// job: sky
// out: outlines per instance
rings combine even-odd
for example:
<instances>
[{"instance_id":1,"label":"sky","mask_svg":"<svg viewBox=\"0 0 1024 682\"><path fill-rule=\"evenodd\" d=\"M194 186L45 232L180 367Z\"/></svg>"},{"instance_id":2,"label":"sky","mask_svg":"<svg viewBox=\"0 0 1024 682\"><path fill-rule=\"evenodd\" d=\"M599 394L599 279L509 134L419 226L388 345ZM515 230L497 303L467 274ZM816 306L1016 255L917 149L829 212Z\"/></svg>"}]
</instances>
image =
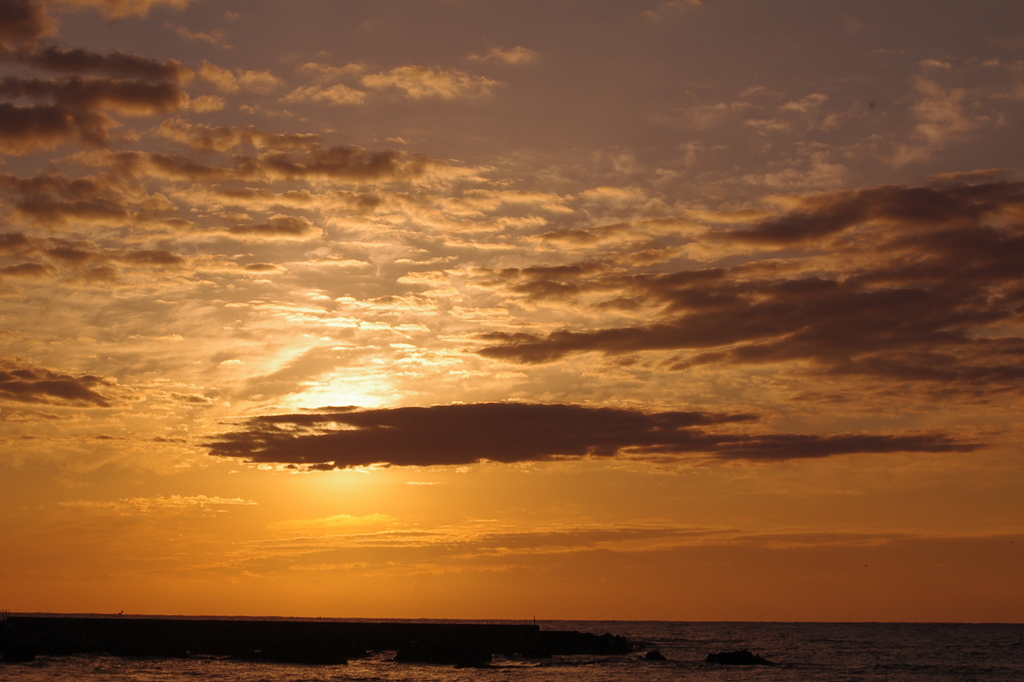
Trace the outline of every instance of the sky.
<instances>
[{"instance_id":1,"label":"sky","mask_svg":"<svg viewBox=\"0 0 1024 682\"><path fill-rule=\"evenodd\" d=\"M1018 2L751 0L419 0L0 0L0 610L36 612L419 618L1024 622L1024 165L1024 5Z\"/></svg>"}]
</instances>

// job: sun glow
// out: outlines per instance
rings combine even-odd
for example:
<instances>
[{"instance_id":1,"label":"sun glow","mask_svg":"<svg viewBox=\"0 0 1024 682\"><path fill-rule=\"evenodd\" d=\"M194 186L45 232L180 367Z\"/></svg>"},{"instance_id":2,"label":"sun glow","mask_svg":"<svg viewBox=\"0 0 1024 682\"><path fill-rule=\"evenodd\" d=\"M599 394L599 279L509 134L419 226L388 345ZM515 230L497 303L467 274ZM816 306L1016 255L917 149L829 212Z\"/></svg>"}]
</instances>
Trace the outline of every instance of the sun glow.
<instances>
[{"instance_id":1,"label":"sun glow","mask_svg":"<svg viewBox=\"0 0 1024 682\"><path fill-rule=\"evenodd\" d=\"M327 406L354 406L364 408L374 408L394 403L398 392L393 382L382 372L345 369L333 372L305 386L302 392L289 397L285 404L290 409L315 409Z\"/></svg>"}]
</instances>

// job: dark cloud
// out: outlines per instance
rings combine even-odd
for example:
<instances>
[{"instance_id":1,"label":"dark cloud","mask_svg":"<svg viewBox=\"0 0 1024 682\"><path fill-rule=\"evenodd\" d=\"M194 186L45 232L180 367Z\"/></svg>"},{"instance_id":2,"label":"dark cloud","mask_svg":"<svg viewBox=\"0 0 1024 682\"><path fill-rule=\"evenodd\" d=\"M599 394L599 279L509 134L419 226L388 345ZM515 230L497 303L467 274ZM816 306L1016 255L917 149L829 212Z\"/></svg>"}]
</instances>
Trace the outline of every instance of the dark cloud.
<instances>
[{"instance_id":1,"label":"dark cloud","mask_svg":"<svg viewBox=\"0 0 1024 682\"><path fill-rule=\"evenodd\" d=\"M114 78L76 76L61 79L24 78L11 75L0 79L0 97L17 100L29 99L37 102L28 106L11 102L0 102L0 151L12 154L24 154L40 149L52 149L62 143L77 140L88 145L105 145L109 138L109 131L118 125L107 112L131 115L150 115L179 109L188 102L188 97L180 88L179 80L187 79L190 73L175 61L160 62L116 51L103 55L78 49L70 50L49 47L38 51L23 51L4 55L35 67L71 73L110 73Z\"/></svg>"},{"instance_id":2,"label":"dark cloud","mask_svg":"<svg viewBox=\"0 0 1024 682\"><path fill-rule=\"evenodd\" d=\"M272 239L276 238L291 239L298 239L310 237L320 234L320 230L307 219L299 217L287 216L277 216L266 223L260 224L242 224L233 226L227 229L228 233L235 236L247 236Z\"/></svg>"},{"instance_id":3,"label":"dark cloud","mask_svg":"<svg viewBox=\"0 0 1024 682\"><path fill-rule=\"evenodd\" d=\"M611 269L609 264L598 261L587 262L558 266L543 266L520 268L510 268L494 271L485 275L480 283L486 286L502 286L514 293L524 295L530 300L551 300L564 299L581 294L586 290L613 289L619 285L614 278L599 278L594 275L603 275Z\"/></svg>"},{"instance_id":4,"label":"dark cloud","mask_svg":"<svg viewBox=\"0 0 1024 682\"><path fill-rule=\"evenodd\" d=\"M11 100L34 100L31 106L12 101L0 102L0 152L19 155L42 149L48 150L75 140L88 145L103 145L108 141L109 131L118 125L109 112L131 115L149 115L177 110L188 103L188 97L179 87L194 74L175 60L160 61L115 50L102 54L79 48L67 49L51 45L39 48L38 40L54 30L43 3L24 0L1 0L0 5L0 60L23 64L35 69L58 72L72 77L58 79L9 76L0 79L0 98ZM127 6L120 2L107 3L113 16L122 16ZM138 13L146 3L134 2L130 13Z\"/></svg>"},{"instance_id":5,"label":"dark cloud","mask_svg":"<svg viewBox=\"0 0 1024 682\"><path fill-rule=\"evenodd\" d=\"M339 178L370 181L397 177L418 175L423 172L427 162L425 157L391 150L380 152L372 152L356 146L340 146L331 148L311 150L304 158L296 160L286 154L276 153L268 155L261 160L267 172L282 179L320 179Z\"/></svg>"},{"instance_id":6,"label":"dark cloud","mask_svg":"<svg viewBox=\"0 0 1024 682\"><path fill-rule=\"evenodd\" d=\"M584 457L672 458L688 454L704 454L723 459L776 460L828 456L851 453L913 451L917 452L970 451L981 445L959 441L941 434L905 435L835 435L714 433L706 428L729 424L743 424L756 420L755 415L694 412L654 412L557 404L484 403L474 404L345 411L268 416L251 419L241 429L207 445L214 456L243 458L252 462L288 463L319 469L344 468L384 462L400 466L463 465L485 460L510 463Z\"/></svg>"},{"instance_id":7,"label":"dark cloud","mask_svg":"<svg viewBox=\"0 0 1024 682\"><path fill-rule=\"evenodd\" d=\"M137 250L123 253L111 259L122 262L136 265L157 266L179 266L185 264L185 260L179 256L166 250Z\"/></svg>"},{"instance_id":8,"label":"dark cloud","mask_svg":"<svg viewBox=\"0 0 1024 682\"><path fill-rule=\"evenodd\" d=\"M0 152L18 155L42 149L53 149L59 145L78 136L80 132L80 122L67 110L54 106L21 106L0 102Z\"/></svg>"},{"instance_id":9,"label":"dark cloud","mask_svg":"<svg viewBox=\"0 0 1024 682\"><path fill-rule=\"evenodd\" d=\"M226 204L232 205L245 206L256 204L306 206L317 202L317 196L307 190L292 190L278 193L264 189L250 188L234 188L217 185L208 189L212 196Z\"/></svg>"},{"instance_id":10,"label":"dark cloud","mask_svg":"<svg viewBox=\"0 0 1024 682\"><path fill-rule=\"evenodd\" d=\"M270 263L252 263L244 266L244 270L251 272L272 272L278 270L280 266Z\"/></svg>"},{"instance_id":11,"label":"dark cloud","mask_svg":"<svg viewBox=\"0 0 1024 682\"><path fill-rule=\"evenodd\" d=\"M34 52L18 55L19 60L34 67L71 74L101 73L120 78L178 82L188 79L193 73L175 60L160 61L113 50L105 55L81 49L63 50L52 45Z\"/></svg>"},{"instance_id":12,"label":"dark cloud","mask_svg":"<svg viewBox=\"0 0 1024 682\"><path fill-rule=\"evenodd\" d=\"M186 259L166 249L116 249L102 248L89 241L48 238L29 238L19 233L7 234L0 233L0 254L7 254L23 261L29 258L44 257L49 263L23 262L0 267L0 276L36 277L53 275L59 272L72 272L86 280L111 281L119 278L119 272L109 264L115 263L150 268L172 268L186 265Z\"/></svg>"},{"instance_id":13,"label":"dark cloud","mask_svg":"<svg viewBox=\"0 0 1024 682\"><path fill-rule=\"evenodd\" d=\"M49 100L71 112L101 109L108 109L129 114L151 114L171 111L180 107L184 102L184 95L176 83L135 80L72 77L68 79L56 80L32 78L7 77L0 80L0 96L41 100Z\"/></svg>"},{"instance_id":14,"label":"dark cloud","mask_svg":"<svg viewBox=\"0 0 1024 682\"><path fill-rule=\"evenodd\" d=\"M284 134L263 132L252 126L245 127L229 126L209 126L191 123L182 119L169 119L162 122L157 131L159 135L191 147L196 150L224 152L239 146L249 146L277 150L300 150L320 147L321 136L313 134Z\"/></svg>"},{"instance_id":15,"label":"dark cloud","mask_svg":"<svg viewBox=\"0 0 1024 682\"><path fill-rule=\"evenodd\" d=\"M86 374L75 376L55 372L49 369L21 366L8 362L0 361L0 400L28 403L88 407L112 407L111 399L94 390L111 384L101 377Z\"/></svg>"},{"instance_id":16,"label":"dark cloud","mask_svg":"<svg viewBox=\"0 0 1024 682\"><path fill-rule=\"evenodd\" d=\"M59 173L47 173L27 178L19 178L11 174L0 175L0 189L9 191L11 207L15 213L24 218L51 226L89 222L106 222L120 225L135 217L130 210L125 188L119 187L109 179L95 177L73 179Z\"/></svg>"},{"instance_id":17,"label":"dark cloud","mask_svg":"<svg viewBox=\"0 0 1024 682\"><path fill-rule=\"evenodd\" d=\"M53 268L44 264L36 263L23 263L21 264L0 268L0 275L8 276L29 277L36 277L47 276L53 273Z\"/></svg>"},{"instance_id":18,"label":"dark cloud","mask_svg":"<svg viewBox=\"0 0 1024 682\"><path fill-rule=\"evenodd\" d=\"M781 216L755 224L752 229L731 231L724 234L728 239L766 245L788 245L831 235L867 222L890 224L902 229L917 227L972 225L1015 208L1024 208L1024 183L951 184L912 188L889 186L804 198L797 208Z\"/></svg>"},{"instance_id":19,"label":"dark cloud","mask_svg":"<svg viewBox=\"0 0 1024 682\"><path fill-rule=\"evenodd\" d=\"M45 254L49 257L60 262L75 265L86 263L94 259L98 255L93 252L69 246L57 246L45 250Z\"/></svg>"},{"instance_id":20,"label":"dark cloud","mask_svg":"<svg viewBox=\"0 0 1024 682\"><path fill-rule=\"evenodd\" d=\"M188 404L201 405L207 405L212 404L213 400L206 396L173 392L168 395L174 400Z\"/></svg>"},{"instance_id":21,"label":"dark cloud","mask_svg":"<svg viewBox=\"0 0 1024 682\"><path fill-rule=\"evenodd\" d=\"M33 45L38 39L50 33L53 29L53 25L42 4L31 0L0 0L0 54L4 50L23 48Z\"/></svg>"},{"instance_id":22,"label":"dark cloud","mask_svg":"<svg viewBox=\"0 0 1024 682\"><path fill-rule=\"evenodd\" d=\"M572 245L589 245L599 243L609 238L622 233L629 233L633 226L629 223L616 223L616 224L587 228L580 228L546 232L539 235L540 239L547 242L564 243Z\"/></svg>"},{"instance_id":23,"label":"dark cloud","mask_svg":"<svg viewBox=\"0 0 1024 682\"><path fill-rule=\"evenodd\" d=\"M594 307L645 311L646 323L601 329L561 329L545 334L496 332L483 335L482 356L524 363L550 362L574 353L594 351L614 355L653 350L682 351L670 365L681 370L695 365L808 361L819 371L836 374L868 374L878 377L951 382L994 390L1019 390L1024 368L1024 339L1012 333L1024 310L1024 183L991 183L977 186L951 185L922 188L885 188L807 198L797 210L743 232L727 232L723 238L783 245L824 235L834 236L829 253L799 261L758 263L667 274L627 275L586 264L582 267L492 271L480 278L484 284L538 301L572 299L585 293L607 296Z\"/></svg>"},{"instance_id":24,"label":"dark cloud","mask_svg":"<svg viewBox=\"0 0 1024 682\"><path fill-rule=\"evenodd\" d=\"M131 224L161 222L168 224L174 219L170 216L178 210L176 205L160 195L153 197L142 191L138 184L107 173L94 176L71 178L65 175L51 172L21 179L11 174L0 174L0 201L6 198L8 212L21 219L51 227L78 226L91 223L119 226Z\"/></svg>"},{"instance_id":25,"label":"dark cloud","mask_svg":"<svg viewBox=\"0 0 1024 682\"><path fill-rule=\"evenodd\" d=\"M119 223L129 220L130 214L120 199L108 199L98 196L71 201L60 201L47 196L37 195L18 202L16 206L18 212L40 222L54 224L59 223L89 221L107 221Z\"/></svg>"},{"instance_id":26,"label":"dark cloud","mask_svg":"<svg viewBox=\"0 0 1024 682\"><path fill-rule=\"evenodd\" d=\"M272 152L258 157L236 156L230 166L207 165L184 156L149 152L120 152L111 154L110 161L116 171L127 176L155 176L175 180L195 182L301 180L335 180L355 182L369 182L402 180L421 175L429 165L437 163L419 155L390 150L381 152L372 152L357 146L340 146L331 148L313 148L294 153Z\"/></svg>"},{"instance_id":27,"label":"dark cloud","mask_svg":"<svg viewBox=\"0 0 1024 682\"><path fill-rule=\"evenodd\" d=\"M23 250L31 245L31 241L27 236L22 233L0 233L0 254L14 253Z\"/></svg>"}]
</instances>

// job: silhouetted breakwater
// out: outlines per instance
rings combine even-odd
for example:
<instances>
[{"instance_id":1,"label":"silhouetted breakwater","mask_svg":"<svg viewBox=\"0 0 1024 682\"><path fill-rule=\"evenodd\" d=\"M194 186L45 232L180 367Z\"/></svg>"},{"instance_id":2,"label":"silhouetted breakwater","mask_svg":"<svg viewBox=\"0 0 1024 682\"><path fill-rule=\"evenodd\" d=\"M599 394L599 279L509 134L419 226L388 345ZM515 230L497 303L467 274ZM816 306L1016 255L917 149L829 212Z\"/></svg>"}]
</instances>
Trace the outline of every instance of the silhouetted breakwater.
<instances>
[{"instance_id":1,"label":"silhouetted breakwater","mask_svg":"<svg viewBox=\"0 0 1024 682\"><path fill-rule=\"evenodd\" d=\"M632 651L632 644L623 637L567 631L544 631L534 624L497 624L434 622L357 622L166 617L154 618L86 616L12 615L0 622L0 650L3 661L29 660L36 655L61 655L99 653L122 656L157 657L222 656L283 662L334 664L380 651L396 651L396 660L471 665L486 665L494 654L535 658L569 654L614 655Z\"/></svg>"}]
</instances>

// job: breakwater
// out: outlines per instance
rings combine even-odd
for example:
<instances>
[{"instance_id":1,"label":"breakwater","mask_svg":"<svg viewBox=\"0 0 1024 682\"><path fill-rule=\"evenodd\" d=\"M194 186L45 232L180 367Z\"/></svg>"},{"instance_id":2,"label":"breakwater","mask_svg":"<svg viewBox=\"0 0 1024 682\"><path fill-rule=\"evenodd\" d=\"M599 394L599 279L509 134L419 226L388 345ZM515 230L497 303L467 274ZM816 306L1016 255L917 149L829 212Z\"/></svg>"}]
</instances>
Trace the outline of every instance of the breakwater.
<instances>
[{"instance_id":1,"label":"breakwater","mask_svg":"<svg viewBox=\"0 0 1024 682\"><path fill-rule=\"evenodd\" d=\"M220 656L281 662L336 664L374 652L395 651L397 661L476 665L487 664L495 654L533 658L572 654L610 655L631 652L632 644L623 637L567 631L546 631L533 624L495 624L448 622L386 622L317 620L110 616L10 615L0 623L0 660L7 662L29 660L34 656L102 653L121 656L152 656L167 657Z\"/></svg>"}]
</instances>

